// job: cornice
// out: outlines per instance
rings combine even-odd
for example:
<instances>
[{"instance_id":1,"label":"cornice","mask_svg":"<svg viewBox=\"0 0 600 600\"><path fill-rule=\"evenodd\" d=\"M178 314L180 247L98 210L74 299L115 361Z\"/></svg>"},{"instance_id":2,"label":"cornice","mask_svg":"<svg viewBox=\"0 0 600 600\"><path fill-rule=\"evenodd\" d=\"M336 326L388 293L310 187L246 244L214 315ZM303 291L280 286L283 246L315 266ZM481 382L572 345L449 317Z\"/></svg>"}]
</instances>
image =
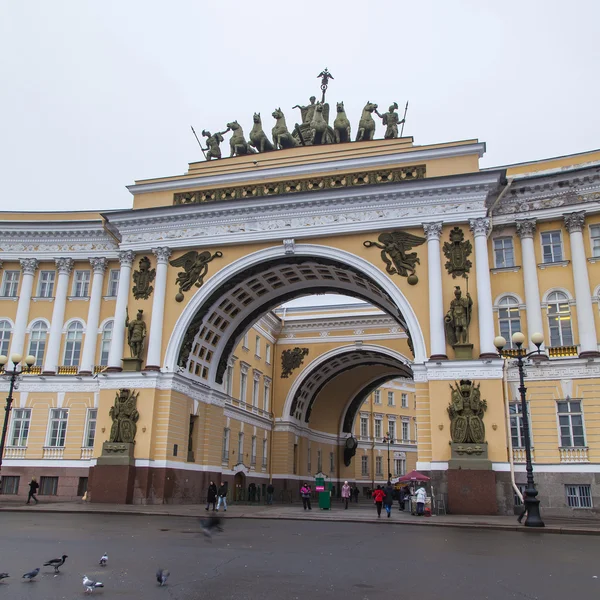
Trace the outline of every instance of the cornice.
<instances>
[{"instance_id":1,"label":"cornice","mask_svg":"<svg viewBox=\"0 0 600 600\"><path fill-rule=\"evenodd\" d=\"M526 377L528 381L586 379L600 377L600 361L595 359L584 359L573 358L558 360L554 359L546 361L528 363L526 366ZM511 363L514 361L508 360L508 381L513 382L519 382L518 368Z\"/></svg>"},{"instance_id":2,"label":"cornice","mask_svg":"<svg viewBox=\"0 0 600 600\"><path fill-rule=\"evenodd\" d=\"M450 381L464 379L478 380L485 379L502 379L503 375L503 361L499 358L470 361L428 361L425 365L425 369L413 368L415 382L423 382L437 380L446 380Z\"/></svg>"},{"instance_id":3,"label":"cornice","mask_svg":"<svg viewBox=\"0 0 600 600\"><path fill-rule=\"evenodd\" d=\"M324 329L337 330L341 330L350 329L356 327L364 328L397 327L397 322L390 317L385 316L377 317L355 317L346 319L328 320L328 317L320 318L316 316L311 320L299 322L287 321L282 329L282 334L286 334L293 331L320 331Z\"/></svg>"}]
</instances>

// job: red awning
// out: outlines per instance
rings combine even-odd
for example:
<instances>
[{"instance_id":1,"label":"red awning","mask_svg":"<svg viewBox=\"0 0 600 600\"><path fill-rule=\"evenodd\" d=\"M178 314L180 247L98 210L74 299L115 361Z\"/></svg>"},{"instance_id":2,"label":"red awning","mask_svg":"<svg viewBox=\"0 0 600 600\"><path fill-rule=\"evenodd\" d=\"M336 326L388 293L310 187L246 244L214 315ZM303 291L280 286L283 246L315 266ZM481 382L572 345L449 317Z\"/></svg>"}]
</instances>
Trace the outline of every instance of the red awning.
<instances>
[{"instance_id":1,"label":"red awning","mask_svg":"<svg viewBox=\"0 0 600 600\"><path fill-rule=\"evenodd\" d=\"M397 482L404 482L417 481L415 482L429 481L430 479L429 477L417 471L414 470L399 478Z\"/></svg>"}]
</instances>

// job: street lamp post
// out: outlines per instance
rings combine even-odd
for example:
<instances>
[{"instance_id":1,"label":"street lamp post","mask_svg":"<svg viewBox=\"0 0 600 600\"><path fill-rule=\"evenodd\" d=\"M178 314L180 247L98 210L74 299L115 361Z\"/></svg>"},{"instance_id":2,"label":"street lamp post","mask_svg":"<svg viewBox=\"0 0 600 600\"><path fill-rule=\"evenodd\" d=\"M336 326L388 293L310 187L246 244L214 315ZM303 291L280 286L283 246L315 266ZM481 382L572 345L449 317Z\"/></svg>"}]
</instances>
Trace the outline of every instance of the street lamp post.
<instances>
[{"instance_id":1,"label":"street lamp post","mask_svg":"<svg viewBox=\"0 0 600 600\"><path fill-rule=\"evenodd\" d=\"M524 526L531 527L545 527L540 514L540 501L537 497L538 493L534 483L528 414L526 400L526 389L524 381L524 361L533 356L541 355L540 348L543 342L543 335L537 332L532 335L531 340L537 349L529 353L523 346L525 339L524 333L517 332L512 335L512 341L516 347L516 351L508 352L502 352L507 340L503 336L498 336L494 339L494 343L501 357L516 359L519 373L520 384L519 388L521 404L521 409L526 460L527 484L525 491L524 504L527 515Z\"/></svg>"},{"instance_id":2,"label":"street lamp post","mask_svg":"<svg viewBox=\"0 0 600 600\"><path fill-rule=\"evenodd\" d=\"M6 400L4 421L0 441L0 477L1 475L1 470L9 417L11 411L13 399L13 392L17 378L23 372L22 368L17 371L17 366L22 360L22 356L18 354L14 354L9 358L13 363L13 367L12 371L4 370L4 374L10 376L10 383L9 392ZM25 358L26 369L28 372L37 360L34 356L30 355ZM6 356L0 354L0 367L5 367L8 361ZM0 494L1 492L1 478L0 480Z\"/></svg>"},{"instance_id":3,"label":"street lamp post","mask_svg":"<svg viewBox=\"0 0 600 600\"><path fill-rule=\"evenodd\" d=\"M387 444L387 454L388 480L391 480L390 459L390 443L391 441L389 432L386 432L386 436L383 441L388 443Z\"/></svg>"}]
</instances>

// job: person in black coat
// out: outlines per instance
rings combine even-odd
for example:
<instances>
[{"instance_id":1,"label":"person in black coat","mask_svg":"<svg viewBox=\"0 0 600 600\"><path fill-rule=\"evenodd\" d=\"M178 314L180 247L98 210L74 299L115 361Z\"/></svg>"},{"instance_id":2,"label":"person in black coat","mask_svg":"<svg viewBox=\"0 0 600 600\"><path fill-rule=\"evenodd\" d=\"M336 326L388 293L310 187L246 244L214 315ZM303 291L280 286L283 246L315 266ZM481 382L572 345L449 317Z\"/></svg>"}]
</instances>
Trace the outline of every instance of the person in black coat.
<instances>
[{"instance_id":1,"label":"person in black coat","mask_svg":"<svg viewBox=\"0 0 600 600\"><path fill-rule=\"evenodd\" d=\"M207 501L206 510L209 511L209 505L212 504L212 510L214 511L216 510L217 494L217 487L213 480L211 481L207 492Z\"/></svg>"},{"instance_id":2,"label":"person in black coat","mask_svg":"<svg viewBox=\"0 0 600 600\"><path fill-rule=\"evenodd\" d=\"M37 505L38 502L38 498L34 495L36 494L38 489L39 489L39 485L37 482L36 478L32 478L30 483L29 484L29 489L28 498L26 504L30 504L31 499L33 499Z\"/></svg>"},{"instance_id":3,"label":"person in black coat","mask_svg":"<svg viewBox=\"0 0 600 600\"><path fill-rule=\"evenodd\" d=\"M385 497L383 502L385 509L387 513L387 517L390 518L391 516L391 511L393 503L394 489L389 479L384 488Z\"/></svg>"}]
</instances>

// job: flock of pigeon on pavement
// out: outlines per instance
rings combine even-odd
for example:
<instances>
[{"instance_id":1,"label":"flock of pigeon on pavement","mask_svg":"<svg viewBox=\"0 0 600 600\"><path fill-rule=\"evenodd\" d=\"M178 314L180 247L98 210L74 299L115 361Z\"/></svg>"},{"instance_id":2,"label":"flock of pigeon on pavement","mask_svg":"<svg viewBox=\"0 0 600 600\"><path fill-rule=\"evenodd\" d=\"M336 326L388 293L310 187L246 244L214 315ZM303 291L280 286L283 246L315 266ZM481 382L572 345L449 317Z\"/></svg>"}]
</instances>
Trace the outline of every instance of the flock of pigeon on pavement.
<instances>
[{"instance_id":1,"label":"flock of pigeon on pavement","mask_svg":"<svg viewBox=\"0 0 600 600\"><path fill-rule=\"evenodd\" d=\"M219 532L223 531L222 522L220 517L212 516L205 519L200 519L201 528L205 537L211 539L214 532ZM86 593L93 593L94 589L100 588L104 588L104 583L90 578L86 575L83 575L82 583ZM59 568L65 564L68 555L63 554L61 558L55 558L48 561L43 564L44 567L53 567L55 575L59 573ZM156 577L157 583L161 586L165 585L170 575L170 570L159 568L156 573ZM41 569L39 567L22 575L22 579L28 582L34 581ZM105 552L98 563L102 567L106 567L108 560L108 556ZM9 574L4 572L0 574L0 584L5 579L9 578Z\"/></svg>"}]
</instances>

